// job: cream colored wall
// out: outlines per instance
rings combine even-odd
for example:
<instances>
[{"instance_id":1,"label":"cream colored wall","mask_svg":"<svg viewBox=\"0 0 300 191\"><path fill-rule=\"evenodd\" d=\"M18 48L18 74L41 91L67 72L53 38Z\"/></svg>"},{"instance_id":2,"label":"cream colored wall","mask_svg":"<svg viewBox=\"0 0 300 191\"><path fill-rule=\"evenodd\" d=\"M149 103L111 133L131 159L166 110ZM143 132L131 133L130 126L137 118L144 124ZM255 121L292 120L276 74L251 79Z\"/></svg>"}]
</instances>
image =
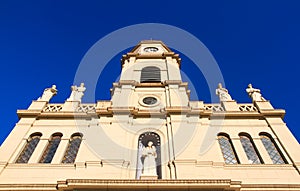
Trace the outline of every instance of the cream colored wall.
<instances>
[{"instance_id":1,"label":"cream colored wall","mask_svg":"<svg viewBox=\"0 0 300 191\"><path fill-rule=\"evenodd\" d=\"M299 170L300 164L299 144L290 132L278 113L283 111L273 109L268 103L254 103L259 111L240 111L236 102L224 103L226 111L222 112L213 112L204 108L203 102L189 102L187 90L181 83L173 83L160 87L137 87L129 83L114 87L112 105L103 108L104 115L94 112L90 114L81 113L80 117L72 109L70 101L65 103L62 111L54 112L42 112L47 102L34 101L28 110L23 111L24 115L16 125L14 129L0 148L0 184L12 184L29 183L36 184L57 183L57 181L75 178L80 179L135 179L136 174L138 139L142 133L150 131L155 132L160 136L161 142L162 179L228 179L240 181L244 184L299 184L300 180ZM161 68L163 80L181 80L180 73L177 61L171 58L151 60L137 60L131 57L123 66L121 80L132 80L139 81L141 67L155 65ZM289 163L281 165L273 164L259 137L259 132L267 132L272 136ZM225 164L217 138L217 134L221 132L227 133L231 138L241 164ZM242 132L246 132L251 136L265 164L254 165L249 163L238 136ZM83 134L83 140L74 164L62 164L61 162L72 134L79 132ZM63 133L63 137L51 164L42 164L38 163L51 135L57 132ZM27 164L16 164L15 161L24 147L29 136L36 132L42 133L41 139ZM156 96L160 103L153 107L142 105L141 100L146 96ZM148 112L149 116L135 115L129 110L132 106L137 112L144 111ZM179 111L168 112L164 110L172 108ZM158 111L159 115L152 115L154 111ZM190 113L183 110L185 108L189 108ZM161 51L167 51L162 46ZM126 109L121 112L120 108Z\"/></svg>"},{"instance_id":2,"label":"cream colored wall","mask_svg":"<svg viewBox=\"0 0 300 191\"><path fill-rule=\"evenodd\" d=\"M161 72L161 81L163 82L166 80L177 80L181 81L181 77L179 67L175 59L143 59L131 60L125 64L123 66L121 74L120 80L134 80L140 83L141 71L144 67L153 66L160 68Z\"/></svg>"},{"instance_id":3,"label":"cream colored wall","mask_svg":"<svg viewBox=\"0 0 300 191\"><path fill-rule=\"evenodd\" d=\"M210 122L207 118L202 118L193 126L196 128L194 136L191 139L185 150L176 157L176 166L179 179L180 178L187 179L191 179L195 177L204 178L222 178L226 177L235 180L240 180L245 183L281 183L297 183L300 177L299 174L293 166L288 156L278 142L277 143L286 158L290 164L280 165L273 164L258 135L261 132L268 132L276 141L278 140L265 120L253 119L224 119L222 123L222 127L213 126L209 126ZM231 165L225 164L217 138L217 134L220 132L226 132L231 138L241 164ZM240 142L238 134L242 132L245 132L251 135L259 152L265 164L257 165L249 164L247 157ZM201 146L205 145L205 141L209 141L212 139L206 139L205 135L211 135L214 140L202 154L200 151ZM188 128L193 128L192 125L186 124ZM175 123L173 127L178 129ZM180 137L178 137L178 141L180 141ZM297 147L299 145L293 145Z\"/></svg>"},{"instance_id":4,"label":"cream colored wall","mask_svg":"<svg viewBox=\"0 0 300 191\"><path fill-rule=\"evenodd\" d=\"M169 85L169 87L157 88L145 87L141 87L135 88L130 85L122 85L122 88L117 88L112 98L112 105L116 107L133 107L143 109L154 109L152 110L163 108L167 106L176 107L188 106L188 96L184 87L179 87L179 85ZM148 96L155 96L158 100L159 104L154 107L144 106L146 105L142 103L142 99Z\"/></svg>"},{"instance_id":5,"label":"cream colored wall","mask_svg":"<svg viewBox=\"0 0 300 191\"><path fill-rule=\"evenodd\" d=\"M162 147L162 168L163 178L170 178L170 170L167 166L167 163L173 160L172 143L169 149L168 143L167 120L170 122L174 137L173 137L175 153L175 159L177 178L181 179L208 178L230 178L234 180L240 180L245 183L262 182L260 183L269 182L294 183L300 180L300 176L294 167L288 155L278 143L289 163L284 165L274 165L270 159L259 138L259 132L269 132L277 141L277 138L265 120L257 119L224 119L222 122L222 127L218 127L211 123L209 118L201 118L198 116L172 115L167 119L157 117L147 118L139 117L134 119L127 115L120 116L116 115L112 117L104 117L89 119L77 119L76 122L72 119L37 119L25 134L22 129L16 128L13 135L23 134L22 140L16 148L14 153L6 159L8 163L7 167L3 170L0 176L0 182L34 182L53 183L60 179L73 178L127 178L134 179L136 171L135 169L137 156L138 140L139 135L148 131L152 131L156 132L160 135ZM79 131L85 129L101 128L116 144L129 148L122 153L115 153L114 158L102 158L94 151L86 140L88 132ZM218 132L224 132L230 135L239 158L241 164L233 165L225 165L223 158L216 136ZM238 137L239 132L246 132L251 135L265 163L261 165L253 165L249 164ZM61 164L62 159L71 135L77 132L84 132L83 141L76 159L75 164ZM41 132L43 135L28 164L16 164L14 163L19 154L26 143L26 139L34 132ZM62 133L63 137L51 164L39 164L38 162L52 134L58 132ZM108 144L98 139L98 145L104 153L112 151ZM205 145L208 140L213 140L206 150L199 150ZM2 145L15 145L9 137L10 142ZM209 139L202 135L211 135ZM190 134L185 129L191 129ZM174 178L174 171L172 171L172 178ZM172 155L169 159L169 151ZM2 158L2 162L6 161ZM207 132L212 129L213 131Z\"/></svg>"}]
</instances>

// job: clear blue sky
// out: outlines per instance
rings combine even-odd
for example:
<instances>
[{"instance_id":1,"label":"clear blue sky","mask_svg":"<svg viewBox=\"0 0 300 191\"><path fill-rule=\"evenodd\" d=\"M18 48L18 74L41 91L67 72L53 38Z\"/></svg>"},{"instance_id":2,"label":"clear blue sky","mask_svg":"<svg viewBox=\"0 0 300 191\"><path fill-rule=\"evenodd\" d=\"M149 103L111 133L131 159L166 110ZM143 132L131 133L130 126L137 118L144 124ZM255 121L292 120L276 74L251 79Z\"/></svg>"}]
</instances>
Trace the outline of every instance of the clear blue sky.
<instances>
[{"instance_id":1,"label":"clear blue sky","mask_svg":"<svg viewBox=\"0 0 300 191\"><path fill-rule=\"evenodd\" d=\"M226 85L234 99L241 103L250 101L245 91L249 82L262 90L264 97L270 100L274 107L286 109L285 121L295 136L300 140L300 130L298 122L299 94L299 71L300 20L299 1L203 1L80 1L60 1L56 0L40 1L12 1L0 1L0 77L1 83L0 106L0 144L6 138L18 120L16 113L16 109L26 109L33 100L38 98L46 87L56 83L59 93L51 102L64 102L69 95L76 70L82 58L91 46L103 37L113 31L126 26L141 23L162 23L176 26L185 30L194 35L206 45L217 61L224 77ZM119 54L108 65L105 73L100 77L102 81L97 88L96 99L110 99L109 89L120 71ZM182 70L190 76L196 87L199 99L210 102L206 81L198 75L192 74L193 68L188 59L183 56Z\"/></svg>"}]
</instances>

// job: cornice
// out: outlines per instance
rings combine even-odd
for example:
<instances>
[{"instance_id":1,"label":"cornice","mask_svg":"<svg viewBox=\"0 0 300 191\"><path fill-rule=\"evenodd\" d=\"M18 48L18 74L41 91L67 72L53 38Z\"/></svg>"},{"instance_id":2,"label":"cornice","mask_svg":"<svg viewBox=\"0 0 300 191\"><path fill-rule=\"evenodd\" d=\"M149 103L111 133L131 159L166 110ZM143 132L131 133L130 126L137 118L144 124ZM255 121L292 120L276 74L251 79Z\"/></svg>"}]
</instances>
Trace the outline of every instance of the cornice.
<instances>
[{"instance_id":1,"label":"cornice","mask_svg":"<svg viewBox=\"0 0 300 191\"><path fill-rule=\"evenodd\" d=\"M180 55L173 52L156 53L148 54L143 54L130 52L122 56L121 63L122 68L123 66L124 65L126 60L129 60L130 58L141 59L166 59L168 57L174 59L176 59L177 63L180 69L181 65L181 58L178 56Z\"/></svg>"},{"instance_id":2,"label":"cornice","mask_svg":"<svg viewBox=\"0 0 300 191\"><path fill-rule=\"evenodd\" d=\"M233 181L229 179L182 179L172 180L168 179L154 180L146 180L124 179L67 179L65 180L61 180L54 184L29 184L17 184L13 183L9 184L0 184L0 190L53 190L86 189L94 189L105 188L106 190L113 189L123 188L132 189L156 189L160 188L169 189L186 189L190 188L199 189L222 190L234 191L245 190L280 190L284 191L293 190L300 190L300 184L296 183L278 184L259 184L255 183L251 184L244 184L240 181Z\"/></svg>"},{"instance_id":3,"label":"cornice","mask_svg":"<svg viewBox=\"0 0 300 191\"><path fill-rule=\"evenodd\" d=\"M290 183L292 184L241 184L241 187L246 190L248 189L251 190L276 190L289 191L293 190L298 191L300 190L300 184L294 184Z\"/></svg>"},{"instance_id":4,"label":"cornice","mask_svg":"<svg viewBox=\"0 0 300 191\"><path fill-rule=\"evenodd\" d=\"M239 190L241 186L241 181L233 181L229 179L180 179L172 180L168 179L152 180L146 180L124 179L68 179L65 181L58 181L57 186L59 190L69 189L84 188L95 188L93 189L100 188L113 189L122 188L141 189L145 188L152 189L156 188L172 189L177 188L175 189L198 188L209 188L213 191L214 189L219 190L219 189L234 190Z\"/></svg>"},{"instance_id":5,"label":"cornice","mask_svg":"<svg viewBox=\"0 0 300 191\"><path fill-rule=\"evenodd\" d=\"M28 191L37 190L57 190L57 184L0 184L0 190L11 190L9 191L16 190L30 190Z\"/></svg>"},{"instance_id":6,"label":"cornice","mask_svg":"<svg viewBox=\"0 0 300 191\"><path fill-rule=\"evenodd\" d=\"M167 80L163 82L145 82L141 83L134 80L121 80L118 82L113 83L113 88L119 87L117 88L119 88L123 86L124 85L130 85L136 87L152 87L150 88L157 87L165 87L171 85L178 85L180 87L186 87L184 88L188 89L188 84L187 82L183 82L179 80Z\"/></svg>"},{"instance_id":7,"label":"cornice","mask_svg":"<svg viewBox=\"0 0 300 191\"><path fill-rule=\"evenodd\" d=\"M284 110L262 111L261 112L255 111L218 111L206 110L203 108L193 108L189 106L176 106L154 109L156 108L142 109L134 107L119 107L109 106L107 107L95 107L94 111L85 112L75 111L62 111L50 112L30 110L18 110L17 113L20 118L35 118L39 119L48 118L64 118L69 119L75 118L77 119L84 118L88 119L96 117L107 116L111 116L115 114L129 114L135 116L153 116L176 115L197 116L202 117L206 117L216 119L220 118L225 119L255 118L260 119L268 117L278 117L282 118L286 112Z\"/></svg>"}]
</instances>

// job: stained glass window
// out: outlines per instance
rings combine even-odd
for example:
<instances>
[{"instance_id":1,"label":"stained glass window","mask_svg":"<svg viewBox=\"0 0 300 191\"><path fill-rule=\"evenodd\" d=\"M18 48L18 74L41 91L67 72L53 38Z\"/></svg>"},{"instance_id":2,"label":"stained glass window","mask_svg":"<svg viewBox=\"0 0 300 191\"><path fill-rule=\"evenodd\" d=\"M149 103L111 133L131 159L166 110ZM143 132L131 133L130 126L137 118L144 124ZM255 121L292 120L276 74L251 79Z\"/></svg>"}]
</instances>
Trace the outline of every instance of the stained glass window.
<instances>
[{"instance_id":1,"label":"stained glass window","mask_svg":"<svg viewBox=\"0 0 300 191\"><path fill-rule=\"evenodd\" d=\"M43 135L40 133L35 133L34 135L33 133L27 141L27 143L16 161L16 163L28 163L28 162L36 147L40 140L40 137Z\"/></svg>"},{"instance_id":2,"label":"stained glass window","mask_svg":"<svg viewBox=\"0 0 300 191\"><path fill-rule=\"evenodd\" d=\"M80 134L74 134L71 138L71 140L70 140L66 151L64 157L62 161L62 163L74 163L80 146L82 139L82 135Z\"/></svg>"},{"instance_id":3,"label":"stained glass window","mask_svg":"<svg viewBox=\"0 0 300 191\"><path fill-rule=\"evenodd\" d=\"M273 164L286 164L287 162L280 151L274 140L270 135L265 133L262 133L260 134L261 140L270 157L273 162Z\"/></svg>"},{"instance_id":4,"label":"stained glass window","mask_svg":"<svg viewBox=\"0 0 300 191\"><path fill-rule=\"evenodd\" d=\"M237 156L232 143L228 135L226 134L219 134L218 139L219 144L221 148L222 153L226 164L235 164L239 163Z\"/></svg>"},{"instance_id":5,"label":"stained glass window","mask_svg":"<svg viewBox=\"0 0 300 191\"><path fill-rule=\"evenodd\" d=\"M49 141L49 142L44 152L40 161L40 163L51 163L52 160L56 151L61 140L62 134L54 134Z\"/></svg>"},{"instance_id":6,"label":"stained glass window","mask_svg":"<svg viewBox=\"0 0 300 191\"><path fill-rule=\"evenodd\" d=\"M244 150L247 156L248 160L250 164L261 164L262 162L262 161L259 156L258 151L255 146L254 143L251 138L250 135L241 134L240 136L240 140Z\"/></svg>"}]
</instances>

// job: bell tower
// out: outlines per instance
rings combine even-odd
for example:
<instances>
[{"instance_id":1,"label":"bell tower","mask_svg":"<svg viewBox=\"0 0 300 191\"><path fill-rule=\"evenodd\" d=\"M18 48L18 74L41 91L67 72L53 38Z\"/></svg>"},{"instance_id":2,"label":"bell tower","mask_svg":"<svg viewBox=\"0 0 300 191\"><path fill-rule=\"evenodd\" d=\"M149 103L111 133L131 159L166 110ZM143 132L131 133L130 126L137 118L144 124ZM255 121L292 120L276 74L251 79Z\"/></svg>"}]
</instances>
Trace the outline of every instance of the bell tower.
<instances>
[{"instance_id":1,"label":"bell tower","mask_svg":"<svg viewBox=\"0 0 300 191\"><path fill-rule=\"evenodd\" d=\"M37 100L33 100L28 109L17 110L19 121L0 148L0 190L58 190L62 191L75 190L154 190L202 190L225 191L280 190L285 191L300 190L300 161L299 144L288 128L283 120L285 110L273 108L272 104L263 96L261 91L249 84L246 92L251 99L251 103L239 103L230 95L230 91L220 84L215 91L220 101L216 103L205 103L201 100L190 101L187 83L182 82L180 71L180 57L160 41L142 41L121 59L122 69L120 80L112 85L111 100L99 100L95 103L82 103L82 98L86 89L84 83L72 85L70 95L64 103L51 103L51 99L58 91L55 85L46 89Z\"/></svg>"},{"instance_id":2,"label":"bell tower","mask_svg":"<svg viewBox=\"0 0 300 191\"><path fill-rule=\"evenodd\" d=\"M113 84L112 95L112 103L114 107L133 107L143 109L162 109L166 107L183 107L188 106L189 96L189 91L187 88L187 83L182 82L180 71L180 60L179 55L174 53L161 41L148 40L146 41L142 41L128 53L122 57L121 61L122 65L122 70L120 80L119 82Z\"/></svg>"}]
</instances>

